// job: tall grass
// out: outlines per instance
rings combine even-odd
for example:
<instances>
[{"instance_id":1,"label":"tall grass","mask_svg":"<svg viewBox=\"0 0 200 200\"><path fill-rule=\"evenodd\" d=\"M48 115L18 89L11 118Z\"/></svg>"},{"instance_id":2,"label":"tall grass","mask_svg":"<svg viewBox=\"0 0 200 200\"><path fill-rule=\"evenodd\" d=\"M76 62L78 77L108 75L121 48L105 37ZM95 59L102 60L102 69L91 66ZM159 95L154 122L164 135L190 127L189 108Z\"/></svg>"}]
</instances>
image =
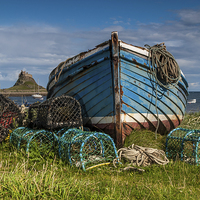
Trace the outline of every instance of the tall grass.
<instances>
[{"instance_id":1,"label":"tall grass","mask_svg":"<svg viewBox=\"0 0 200 200\"><path fill-rule=\"evenodd\" d=\"M195 112L197 113L192 113L186 114L183 121L180 126L184 128L193 129L200 129L200 112Z\"/></svg>"},{"instance_id":2,"label":"tall grass","mask_svg":"<svg viewBox=\"0 0 200 200\"><path fill-rule=\"evenodd\" d=\"M157 165L155 164L148 167L144 167L145 171L144 172L134 171L120 171L120 165L115 169L112 164L110 165L92 169L85 172L81 169L71 166L67 163L59 159L57 155L52 152L47 156L45 158L38 155L26 155L23 149L18 151L7 142L4 142L0 147L0 198L3 199L85 199L140 199L199 199L200 193L200 170L199 166L190 165L180 161L170 161L170 163L164 166ZM128 146L133 143L138 145L161 149L165 149L165 144L166 136L158 135L157 141L153 132L147 131L134 131L130 137L126 140L125 145Z\"/></svg>"}]
</instances>

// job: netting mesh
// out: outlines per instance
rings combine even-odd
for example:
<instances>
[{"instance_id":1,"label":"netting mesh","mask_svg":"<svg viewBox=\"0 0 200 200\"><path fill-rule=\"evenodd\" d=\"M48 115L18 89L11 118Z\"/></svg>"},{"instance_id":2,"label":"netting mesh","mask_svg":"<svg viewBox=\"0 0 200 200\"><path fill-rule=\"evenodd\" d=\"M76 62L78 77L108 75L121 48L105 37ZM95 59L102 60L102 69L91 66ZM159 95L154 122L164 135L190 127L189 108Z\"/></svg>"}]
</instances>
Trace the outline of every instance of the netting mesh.
<instances>
[{"instance_id":1,"label":"netting mesh","mask_svg":"<svg viewBox=\"0 0 200 200\"><path fill-rule=\"evenodd\" d=\"M20 148L24 148L27 154L32 153L36 153L42 156L46 155L52 150L56 153L58 153L61 159L68 162L72 165L74 165L77 167L81 167L85 170L86 165L88 166L101 163L110 162L114 159L118 158L118 156L116 148L112 138L108 135L103 133L97 132L82 131L82 130L74 128L71 129L63 128L54 133L48 130L38 130L32 129L25 127L19 127L12 132L10 138L10 142L19 149Z\"/></svg>"},{"instance_id":2,"label":"netting mesh","mask_svg":"<svg viewBox=\"0 0 200 200\"><path fill-rule=\"evenodd\" d=\"M66 127L70 128L75 127L79 127L83 126L82 118L81 109L80 103L75 99L72 97L65 95L61 95L63 96L48 99L42 103L38 104L35 104L29 108L29 122L31 123L38 128L55 129Z\"/></svg>"},{"instance_id":3,"label":"netting mesh","mask_svg":"<svg viewBox=\"0 0 200 200\"><path fill-rule=\"evenodd\" d=\"M27 123L28 127L35 128L37 127L37 118L39 106L40 102L37 102L31 105L30 106L28 110L28 116Z\"/></svg>"},{"instance_id":4,"label":"netting mesh","mask_svg":"<svg viewBox=\"0 0 200 200\"><path fill-rule=\"evenodd\" d=\"M18 123L19 123L21 117L21 113L19 108L18 107L13 101L1 94L0 95L0 142L2 142L7 136L9 132L9 130L7 129L13 128Z\"/></svg>"},{"instance_id":5,"label":"netting mesh","mask_svg":"<svg viewBox=\"0 0 200 200\"><path fill-rule=\"evenodd\" d=\"M56 140L57 142L57 138L54 133L51 132L47 130L42 130L44 129L38 130L32 129L25 127L18 127L18 128L12 131L10 138L10 142L19 149L19 148L23 148L25 149L27 154L30 153L37 153L43 156L47 154L53 149L54 143Z\"/></svg>"},{"instance_id":6,"label":"netting mesh","mask_svg":"<svg viewBox=\"0 0 200 200\"><path fill-rule=\"evenodd\" d=\"M36 155L45 156L52 150L59 155L61 159L68 162L72 165L83 168L85 170L86 165L90 166L94 164L101 164L106 162L110 162L114 159L118 158L118 156L116 148L112 138L108 135L103 133L97 132L83 131L83 124L80 104L77 100L70 96L62 95L62 96L49 99L42 103L38 103L31 105L28 111L28 119L27 121L28 127L19 127L13 130L10 137L10 142L19 149L20 148L24 148L27 154L32 155L32 154Z\"/></svg>"},{"instance_id":7,"label":"netting mesh","mask_svg":"<svg viewBox=\"0 0 200 200\"><path fill-rule=\"evenodd\" d=\"M199 145L200 139L200 130L194 130L179 128L173 130L168 134L166 142L166 153L167 157L173 159L173 160L180 159L183 161L184 161L191 164L196 164L196 165L200 164L200 143Z\"/></svg>"},{"instance_id":8,"label":"netting mesh","mask_svg":"<svg viewBox=\"0 0 200 200\"><path fill-rule=\"evenodd\" d=\"M7 137L9 133L9 129L5 128L0 124L0 143Z\"/></svg>"},{"instance_id":9,"label":"netting mesh","mask_svg":"<svg viewBox=\"0 0 200 200\"><path fill-rule=\"evenodd\" d=\"M79 129L68 129L59 139L59 152L60 158L64 159L69 161L71 165L76 165L77 167L82 166L85 170L85 166L90 164L106 162L111 162L114 158L118 157L116 148L112 138L106 134L98 132L95 132L83 131Z\"/></svg>"}]
</instances>

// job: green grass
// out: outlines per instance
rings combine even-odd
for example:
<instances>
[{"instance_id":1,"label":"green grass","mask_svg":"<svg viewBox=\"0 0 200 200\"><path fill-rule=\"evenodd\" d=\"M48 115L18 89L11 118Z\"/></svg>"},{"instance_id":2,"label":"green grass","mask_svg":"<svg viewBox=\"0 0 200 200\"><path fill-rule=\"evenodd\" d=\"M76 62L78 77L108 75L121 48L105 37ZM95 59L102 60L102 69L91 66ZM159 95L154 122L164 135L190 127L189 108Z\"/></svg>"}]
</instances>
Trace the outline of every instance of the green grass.
<instances>
[{"instance_id":1,"label":"green grass","mask_svg":"<svg viewBox=\"0 0 200 200\"><path fill-rule=\"evenodd\" d=\"M38 155L32 155L26 156L24 150L17 150L7 142L0 144L0 199L75 199L123 199L127 200L138 199L199 199L200 193L200 179L199 166L192 165L179 161L170 161L167 165L163 166L155 164L147 167L143 167L144 172L132 171L128 171L120 172L119 168L124 167L119 165L116 169L112 164L108 166L103 166L89 170L85 172L82 169L70 166L69 164L59 159L57 155L52 152L44 158ZM155 133L150 131L140 131L138 130L133 132L126 140L124 145L128 146L134 144L146 147L150 147L160 149L165 149L166 136L157 135L157 140L155 140ZM200 116L198 113L193 115L186 115L183 126L188 126L193 121ZM200 129L200 125L195 127Z\"/></svg>"},{"instance_id":2,"label":"green grass","mask_svg":"<svg viewBox=\"0 0 200 200\"><path fill-rule=\"evenodd\" d=\"M17 85L3 90L5 91L9 91L13 92L13 91L17 92L18 91L22 91L26 90L32 92L34 92L38 90L38 85L31 81L26 81L25 83L21 85ZM40 92L46 92L46 89L44 87L40 86L40 88L39 86Z\"/></svg>"},{"instance_id":3,"label":"green grass","mask_svg":"<svg viewBox=\"0 0 200 200\"><path fill-rule=\"evenodd\" d=\"M25 83L21 85L17 85L9 88L5 90L9 90L7 91L12 90L32 90L30 89L34 90L34 83L30 81L29 81L25 82Z\"/></svg>"},{"instance_id":4,"label":"green grass","mask_svg":"<svg viewBox=\"0 0 200 200\"><path fill-rule=\"evenodd\" d=\"M184 128L191 129L200 129L200 112L198 112L194 113L186 114L183 121L180 126Z\"/></svg>"},{"instance_id":5,"label":"green grass","mask_svg":"<svg viewBox=\"0 0 200 200\"><path fill-rule=\"evenodd\" d=\"M166 135L162 135L158 134L155 136L155 133L151 131L147 130L142 130L144 131L139 130L135 130L126 138L124 146L126 146L126 147L131 145L134 144L145 147L149 147L159 149L165 150L165 147ZM157 139L154 138L157 136Z\"/></svg>"}]
</instances>

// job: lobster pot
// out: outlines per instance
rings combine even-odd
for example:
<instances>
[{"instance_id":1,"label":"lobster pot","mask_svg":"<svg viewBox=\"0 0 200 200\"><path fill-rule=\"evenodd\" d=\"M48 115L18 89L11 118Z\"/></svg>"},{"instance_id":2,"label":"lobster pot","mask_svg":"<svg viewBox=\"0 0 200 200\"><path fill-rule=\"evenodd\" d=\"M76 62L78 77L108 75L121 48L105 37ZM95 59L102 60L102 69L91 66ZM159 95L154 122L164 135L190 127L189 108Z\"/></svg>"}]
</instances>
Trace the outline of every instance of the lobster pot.
<instances>
[{"instance_id":1,"label":"lobster pot","mask_svg":"<svg viewBox=\"0 0 200 200\"><path fill-rule=\"evenodd\" d=\"M33 131L29 128L25 127L19 127L15 129L11 132L9 140L10 142L11 143L16 147L19 149L20 147L21 141L24 134L29 131Z\"/></svg>"},{"instance_id":2,"label":"lobster pot","mask_svg":"<svg viewBox=\"0 0 200 200\"><path fill-rule=\"evenodd\" d=\"M54 144L57 140L57 137L51 132L47 130L36 130L24 127L18 127L18 128L13 130L10 137L10 142L19 149L19 148L23 148L25 149L27 154L30 153L35 154L39 154L43 156L47 154L53 148Z\"/></svg>"},{"instance_id":3,"label":"lobster pot","mask_svg":"<svg viewBox=\"0 0 200 200\"><path fill-rule=\"evenodd\" d=\"M28 123L28 126L31 127L35 127L37 123L37 118L39 106L39 104L41 103L37 102L33 104L29 107L28 112L28 121L27 119Z\"/></svg>"},{"instance_id":4,"label":"lobster pot","mask_svg":"<svg viewBox=\"0 0 200 200\"><path fill-rule=\"evenodd\" d=\"M13 101L1 94L0 95L0 142L2 142L7 136L9 132L10 131L6 130L12 128L14 122L16 125L19 121L21 117L21 113L19 108Z\"/></svg>"},{"instance_id":5,"label":"lobster pot","mask_svg":"<svg viewBox=\"0 0 200 200\"><path fill-rule=\"evenodd\" d=\"M9 129L5 128L0 124L0 143L7 137L9 133Z\"/></svg>"},{"instance_id":6,"label":"lobster pot","mask_svg":"<svg viewBox=\"0 0 200 200\"><path fill-rule=\"evenodd\" d=\"M39 106L37 118L38 125L48 129L55 129L65 127L71 128L83 126L81 110L81 108L80 104L77 100L72 97L64 95L61 95L63 96L51 98L40 104Z\"/></svg>"},{"instance_id":7,"label":"lobster pot","mask_svg":"<svg viewBox=\"0 0 200 200\"><path fill-rule=\"evenodd\" d=\"M199 165L200 163L200 143L199 145L200 139L200 130L194 130L179 128L173 130L168 134L166 142L166 156L174 160L179 159L188 163L193 164Z\"/></svg>"},{"instance_id":8,"label":"lobster pot","mask_svg":"<svg viewBox=\"0 0 200 200\"><path fill-rule=\"evenodd\" d=\"M10 127L12 124L14 120L19 120L19 118L21 115L20 109L19 108L13 101L8 98L7 98L1 94L0 95L0 123L3 127L7 128L11 128Z\"/></svg>"},{"instance_id":9,"label":"lobster pot","mask_svg":"<svg viewBox=\"0 0 200 200\"><path fill-rule=\"evenodd\" d=\"M68 129L59 139L59 155L61 159L69 161L70 165L74 165L77 167L82 167L84 171L85 170L87 165L91 166L91 165L103 163L108 162L112 162L112 160L118 157L117 151L114 143L112 138L108 135L103 133L97 132L81 131L83 130L77 129Z\"/></svg>"}]
</instances>

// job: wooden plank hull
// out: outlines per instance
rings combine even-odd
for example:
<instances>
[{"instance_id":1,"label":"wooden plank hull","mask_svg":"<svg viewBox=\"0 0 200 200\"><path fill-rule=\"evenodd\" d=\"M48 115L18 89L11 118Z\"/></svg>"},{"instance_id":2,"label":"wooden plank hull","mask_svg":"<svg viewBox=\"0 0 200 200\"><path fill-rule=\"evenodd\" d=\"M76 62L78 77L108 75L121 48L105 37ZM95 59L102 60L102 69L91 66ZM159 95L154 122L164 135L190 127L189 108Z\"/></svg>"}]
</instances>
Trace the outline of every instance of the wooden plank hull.
<instances>
[{"instance_id":1,"label":"wooden plank hull","mask_svg":"<svg viewBox=\"0 0 200 200\"><path fill-rule=\"evenodd\" d=\"M163 133L169 132L180 124L184 116L188 93L187 90L188 85L183 75L177 85L171 89L167 89L159 85L152 77L148 60L148 50L132 46L118 40L118 35L113 33L110 41L104 43L98 46L94 49L85 53L80 54L62 63L50 73L49 82L47 86L48 94L47 98L58 96L65 94L75 97L81 103L84 125L92 128L96 128L107 133L113 137L118 147L122 145L126 136L130 134L133 129L138 128L144 128L154 130L158 128L158 132Z\"/></svg>"}]
</instances>

